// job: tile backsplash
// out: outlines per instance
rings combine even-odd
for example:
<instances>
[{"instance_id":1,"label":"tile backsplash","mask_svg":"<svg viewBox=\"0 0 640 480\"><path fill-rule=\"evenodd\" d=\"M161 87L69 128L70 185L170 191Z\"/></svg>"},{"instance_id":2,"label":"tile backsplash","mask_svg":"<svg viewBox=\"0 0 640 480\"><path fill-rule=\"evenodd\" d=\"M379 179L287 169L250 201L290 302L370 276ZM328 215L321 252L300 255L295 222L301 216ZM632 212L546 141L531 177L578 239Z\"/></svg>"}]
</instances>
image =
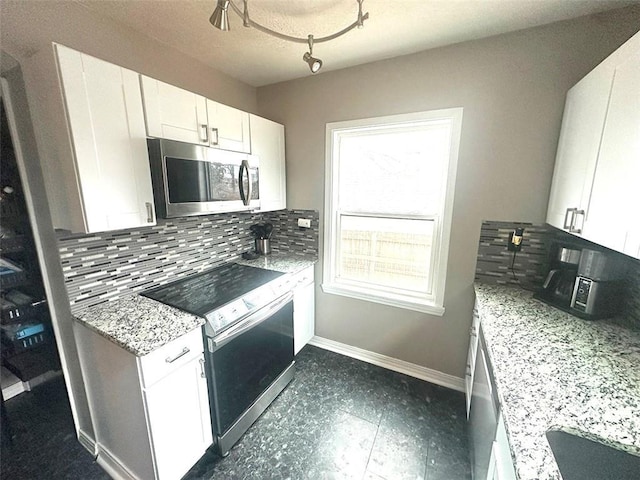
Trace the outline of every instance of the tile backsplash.
<instances>
[{"instance_id":1,"label":"tile backsplash","mask_svg":"<svg viewBox=\"0 0 640 480\"><path fill-rule=\"evenodd\" d=\"M481 226L481 231L478 250L475 277L476 281L493 284L518 285L529 290L536 290L541 287L549 268L550 261L549 257L555 243L571 245L576 248L587 248L604 249L580 238L546 225L518 222L484 221ZM640 261L611 251L612 255L624 256L627 273L623 283L623 291L624 304L621 310L621 314L611 321L640 331ZM507 250L509 235L516 227L524 228L522 250L516 255L512 270L513 253Z\"/></svg>"},{"instance_id":2,"label":"tile backsplash","mask_svg":"<svg viewBox=\"0 0 640 480\"><path fill-rule=\"evenodd\" d=\"M528 289L536 289L542 284L548 269L548 264L550 229L544 225L533 225L532 223L514 222L483 221L481 228L476 267L475 279L484 283L520 285ZM524 232L521 251L516 253L507 250L509 235L516 228L523 228Z\"/></svg>"},{"instance_id":3,"label":"tile backsplash","mask_svg":"<svg viewBox=\"0 0 640 480\"><path fill-rule=\"evenodd\" d=\"M235 260L244 252L254 250L253 237L249 229L252 224L266 221L273 222L272 251L317 258L318 248L318 212L310 210L285 210L261 214L243 213L232 213L180 218L161 221L155 226L94 234L75 234L63 236L58 239L59 252L72 312L76 313L90 306L146 289ZM312 228L302 230L297 227L298 217L312 218Z\"/></svg>"}]
</instances>

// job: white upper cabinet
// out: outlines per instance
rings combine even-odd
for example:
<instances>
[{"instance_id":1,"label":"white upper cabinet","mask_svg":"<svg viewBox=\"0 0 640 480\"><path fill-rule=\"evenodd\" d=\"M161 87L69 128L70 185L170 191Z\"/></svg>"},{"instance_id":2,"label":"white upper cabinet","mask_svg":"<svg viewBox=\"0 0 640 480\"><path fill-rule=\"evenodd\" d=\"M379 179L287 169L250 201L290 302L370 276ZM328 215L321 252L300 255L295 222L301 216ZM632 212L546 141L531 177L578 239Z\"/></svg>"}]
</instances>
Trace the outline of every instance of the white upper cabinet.
<instances>
[{"instance_id":1,"label":"white upper cabinet","mask_svg":"<svg viewBox=\"0 0 640 480\"><path fill-rule=\"evenodd\" d=\"M55 187L69 189L80 197L83 219L71 219L67 224L78 225L87 233L129 228L155 224L152 189L141 95L137 73L83 54L60 45L55 45L59 72L74 156L73 161L76 178L66 178L68 184Z\"/></svg>"},{"instance_id":2,"label":"white upper cabinet","mask_svg":"<svg viewBox=\"0 0 640 480\"><path fill-rule=\"evenodd\" d=\"M547 223L609 248L640 258L640 190L637 183L640 178L640 33L638 33L607 58L568 92L547 214Z\"/></svg>"},{"instance_id":3,"label":"white upper cabinet","mask_svg":"<svg viewBox=\"0 0 640 480\"><path fill-rule=\"evenodd\" d=\"M240 152L251 153L250 128L249 113L215 102L211 100L207 100L207 108L209 132L209 142L210 146L227 150L231 150Z\"/></svg>"},{"instance_id":4,"label":"white upper cabinet","mask_svg":"<svg viewBox=\"0 0 640 480\"><path fill-rule=\"evenodd\" d=\"M143 95L147 135L151 137L164 138L196 144L209 145L207 110L207 101L204 97L188 91L145 76L140 75L140 79Z\"/></svg>"},{"instance_id":5,"label":"white upper cabinet","mask_svg":"<svg viewBox=\"0 0 640 480\"><path fill-rule=\"evenodd\" d=\"M251 151L249 122L249 113L209 100L202 96L175 86L141 75L140 82L142 86L147 135L151 137L175 140L189 143L207 145L211 147L248 153Z\"/></svg>"},{"instance_id":6,"label":"white upper cabinet","mask_svg":"<svg viewBox=\"0 0 640 480\"><path fill-rule=\"evenodd\" d=\"M598 69L591 72L568 92L566 100L547 215L547 222L556 227L574 233L581 233L584 216L583 212L588 209L592 184L596 166L601 136L606 114L613 76L612 69Z\"/></svg>"},{"instance_id":7,"label":"white upper cabinet","mask_svg":"<svg viewBox=\"0 0 640 480\"><path fill-rule=\"evenodd\" d=\"M251 154L259 156L260 166L259 170L260 186L260 211L271 211L285 209L286 205L285 147L284 126L270 120L251 114L250 118L251 140Z\"/></svg>"},{"instance_id":8,"label":"white upper cabinet","mask_svg":"<svg viewBox=\"0 0 640 480\"><path fill-rule=\"evenodd\" d=\"M636 48L627 52L616 66L606 120L603 131L596 174L594 178L590 206L585 222L584 233L585 238L610 248L639 258L640 236L640 49L640 36Z\"/></svg>"}]
</instances>

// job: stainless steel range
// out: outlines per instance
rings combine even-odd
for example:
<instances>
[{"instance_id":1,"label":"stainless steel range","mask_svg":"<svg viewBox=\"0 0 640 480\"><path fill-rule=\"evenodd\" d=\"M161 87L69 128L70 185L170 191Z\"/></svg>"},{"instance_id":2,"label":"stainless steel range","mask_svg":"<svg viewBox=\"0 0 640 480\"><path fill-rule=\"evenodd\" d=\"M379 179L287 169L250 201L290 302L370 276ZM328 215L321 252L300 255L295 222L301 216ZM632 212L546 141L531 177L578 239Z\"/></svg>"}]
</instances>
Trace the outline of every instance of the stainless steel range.
<instances>
[{"instance_id":1,"label":"stainless steel range","mask_svg":"<svg viewBox=\"0 0 640 480\"><path fill-rule=\"evenodd\" d=\"M230 449L292 379L294 374L293 331L293 305L289 276L281 273L237 264L228 264L143 293L148 297L204 318L206 322L203 328L208 382L214 436L221 455L226 456Z\"/></svg>"}]
</instances>

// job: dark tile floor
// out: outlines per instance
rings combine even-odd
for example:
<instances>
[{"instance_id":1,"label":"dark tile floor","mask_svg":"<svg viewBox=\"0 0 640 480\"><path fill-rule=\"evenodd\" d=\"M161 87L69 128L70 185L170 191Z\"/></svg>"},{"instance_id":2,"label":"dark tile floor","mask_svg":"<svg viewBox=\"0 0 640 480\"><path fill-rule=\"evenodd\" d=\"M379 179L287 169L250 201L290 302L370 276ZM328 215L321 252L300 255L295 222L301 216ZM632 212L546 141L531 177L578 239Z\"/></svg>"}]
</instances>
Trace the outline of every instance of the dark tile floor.
<instances>
[{"instance_id":1,"label":"dark tile floor","mask_svg":"<svg viewBox=\"0 0 640 480\"><path fill-rule=\"evenodd\" d=\"M110 478L95 462L90 454L77 440L63 377L59 376L36 387L32 391L23 393L5 402L8 420L13 434L11 444L3 441L0 460L0 478L19 480L96 479L106 480Z\"/></svg>"},{"instance_id":2,"label":"dark tile floor","mask_svg":"<svg viewBox=\"0 0 640 480\"><path fill-rule=\"evenodd\" d=\"M464 400L463 394L308 345L296 358L297 372L293 381L231 451L228 457L222 459L210 451L194 466L184 479L338 479L393 480L398 479L461 480L470 478Z\"/></svg>"},{"instance_id":3,"label":"dark tile floor","mask_svg":"<svg viewBox=\"0 0 640 480\"><path fill-rule=\"evenodd\" d=\"M463 394L446 389L308 345L298 354L296 378L236 445L224 459L208 451L184 479L264 480L279 479L350 479L367 480L430 479L462 480L470 478ZM7 409L14 432L13 445L2 447L0 479L104 479L109 478L76 439L64 385L60 378L7 401Z\"/></svg>"}]
</instances>

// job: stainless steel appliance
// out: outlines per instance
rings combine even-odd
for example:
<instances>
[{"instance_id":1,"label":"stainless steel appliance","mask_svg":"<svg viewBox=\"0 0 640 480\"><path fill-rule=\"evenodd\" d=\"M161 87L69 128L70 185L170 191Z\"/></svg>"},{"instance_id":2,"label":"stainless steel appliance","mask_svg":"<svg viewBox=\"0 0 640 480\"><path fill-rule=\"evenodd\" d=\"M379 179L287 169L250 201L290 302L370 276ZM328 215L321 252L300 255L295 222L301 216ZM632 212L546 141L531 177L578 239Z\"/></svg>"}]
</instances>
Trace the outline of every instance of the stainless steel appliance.
<instances>
[{"instance_id":1,"label":"stainless steel appliance","mask_svg":"<svg viewBox=\"0 0 640 480\"><path fill-rule=\"evenodd\" d=\"M228 264L144 293L148 297L202 317L206 320L203 330L213 432L220 454L225 456L230 449L284 388L294 376L293 307L289 276L281 273L237 264Z\"/></svg>"},{"instance_id":2,"label":"stainless steel appliance","mask_svg":"<svg viewBox=\"0 0 640 480\"><path fill-rule=\"evenodd\" d=\"M487 479L490 467L490 461L492 454L492 450L500 415L500 407L489 358L486 353L487 349L481 325L478 329L478 348L473 379L472 396L469 414L472 470L472 479Z\"/></svg>"},{"instance_id":3,"label":"stainless steel appliance","mask_svg":"<svg viewBox=\"0 0 640 480\"><path fill-rule=\"evenodd\" d=\"M157 218L164 218L257 209L260 205L259 196L259 158L252 155L163 139L147 139Z\"/></svg>"},{"instance_id":4,"label":"stainless steel appliance","mask_svg":"<svg viewBox=\"0 0 640 480\"><path fill-rule=\"evenodd\" d=\"M585 318L604 318L612 316L618 312L623 288L621 281L625 274L626 270L623 257L610 253L587 249L583 249L581 255L571 301L571 308Z\"/></svg>"},{"instance_id":5,"label":"stainless steel appliance","mask_svg":"<svg viewBox=\"0 0 640 480\"><path fill-rule=\"evenodd\" d=\"M567 246L559 245L553 260L551 266L541 290L536 296L545 302L564 309L568 309L570 305L580 258L581 250Z\"/></svg>"}]
</instances>

